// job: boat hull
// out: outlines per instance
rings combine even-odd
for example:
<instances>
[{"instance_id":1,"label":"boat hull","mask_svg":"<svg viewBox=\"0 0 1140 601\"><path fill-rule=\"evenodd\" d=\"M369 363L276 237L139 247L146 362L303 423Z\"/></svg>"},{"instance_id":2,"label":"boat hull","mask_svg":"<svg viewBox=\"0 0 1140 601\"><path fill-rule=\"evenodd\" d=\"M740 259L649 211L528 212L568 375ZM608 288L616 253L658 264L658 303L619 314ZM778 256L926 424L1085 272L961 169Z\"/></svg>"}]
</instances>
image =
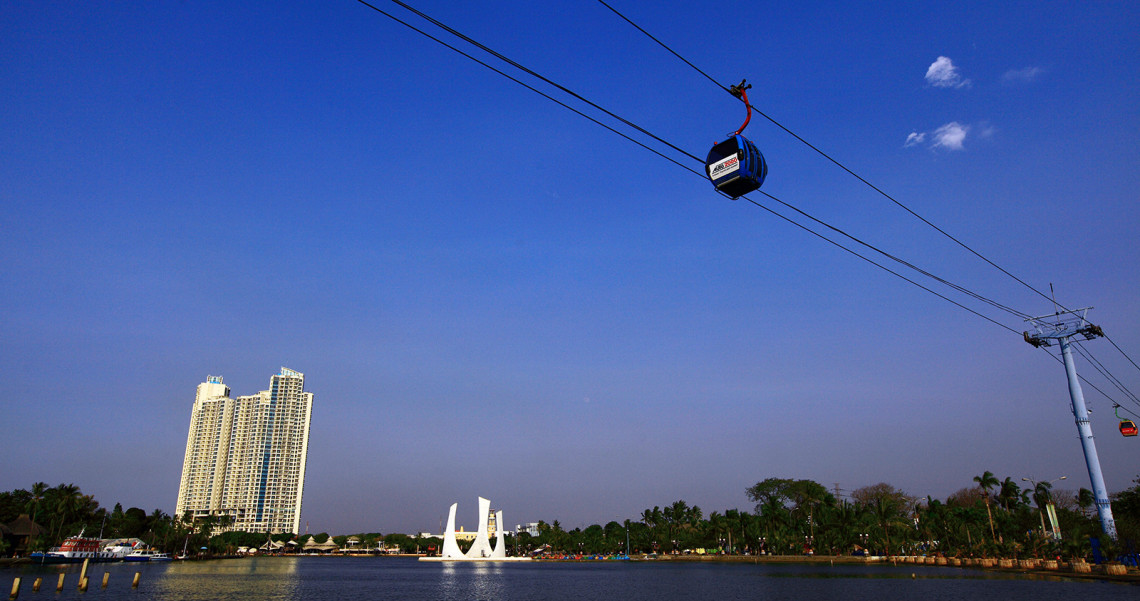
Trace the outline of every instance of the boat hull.
<instances>
[{"instance_id":1,"label":"boat hull","mask_svg":"<svg viewBox=\"0 0 1140 601\"><path fill-rule=\"evenodd\" d=\"M155 562L172 561L172 557L166 553L150 553L144 552L142 553L130 554L124 557L122 561L129 562Z\"/></svg>"},{"instance_id":2,"label":"boat hull","mask_svg":"<svg viewBox=\"0 0 1140 601\"><path fill-rule=\"evenodd\" d=\"M34 563L43 564L60 564L81 563L86 560L92 563L102 563L122 561L122 557L106 556L91 556L85 557L54 555L55 554L32 553L29 557Z\"/></svg>"}]
</instances>

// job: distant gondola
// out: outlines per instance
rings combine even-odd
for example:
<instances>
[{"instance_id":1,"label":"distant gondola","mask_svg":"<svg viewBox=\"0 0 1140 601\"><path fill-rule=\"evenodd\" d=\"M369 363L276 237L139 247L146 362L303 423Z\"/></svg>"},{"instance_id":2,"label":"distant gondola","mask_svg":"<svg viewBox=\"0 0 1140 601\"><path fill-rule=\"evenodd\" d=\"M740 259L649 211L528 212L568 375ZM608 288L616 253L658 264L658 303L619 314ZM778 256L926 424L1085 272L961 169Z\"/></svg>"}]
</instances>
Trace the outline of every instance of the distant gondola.
<instances>
[{"instance_id":1,"label":"distant gondola","mask_svg":"<svg viewBox=\"0 0 1140 601\"><path fill-rule=\"evenodd\" d=\"M1114 412L1117 418L1121 420L1119 424L1119 429L1121 434L1126 437L1130 437L1137 436L1138 430L1137 426L1132 420L1121 417L1119 413L1120 411L1120 405L1114 402Z\"/></svg>"}]
</instances>

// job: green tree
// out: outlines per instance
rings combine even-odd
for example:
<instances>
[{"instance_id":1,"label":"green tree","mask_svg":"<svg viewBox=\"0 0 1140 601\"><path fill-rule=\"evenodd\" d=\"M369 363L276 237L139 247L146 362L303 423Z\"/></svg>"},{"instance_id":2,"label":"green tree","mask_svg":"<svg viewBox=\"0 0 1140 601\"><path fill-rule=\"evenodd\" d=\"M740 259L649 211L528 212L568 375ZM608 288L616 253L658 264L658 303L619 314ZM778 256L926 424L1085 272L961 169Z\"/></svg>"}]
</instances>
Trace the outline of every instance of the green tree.
<instances>
[{"instance_id":1,"label":"green tree","mask_svg":"<svg viewBox=\"0 0 1140 601\"><path fill-rule=\"evenodd\" d=\"M789 542L789 537L791 533L791 515L784 503L778 496L767 496L757 507L757 511L760 516L760 532L759 537L766 550L771 553L782 553Z\"/></svg>"},{"instance_id":2,"label":"green tree","mask_svg":"<svg viewBox=\"0 0 1140 601\"><path fill-rule=\"evenodd\" d=\"M750 500L756 504L756 511L760 513L762 505L769 504L779 504L785 507L789 501L790 497L788 490L791 485L794 481L789 479L773 478L768 478L746 489L746 494Z\"/></svg>"},{"instance_id":3,"label":"green tree","mask_svg":"<svg viewBox=\"0 0 1140 601\"><path fill-rule=\"evenodd\" d=\"M31 494L33 506L31 513L32 522L39 523L39 508L45 497L48 487L49 486L43 481L34 483L31 490Z\"/></svg>"},{"instance_id":4,"label":"green tree","mask_svg":"<svg viewBox=\"0 0 1140 601\"><path fill-rule=\"evenodd\" d=\"M705 546L721 549L725 549L727 544L727 538L731 528L725 516L716 511L712 511L708 516L706 522L706 527Z\"/></svg>"},{"instance_id":5,"label":"green tree","mask_svg":"<svg viewBox=\"0 0 1140 601\"><path fill-rule=\"evenodd\" d=\"M626 542L626 528L620 523L616 521L610 521L603 527L603 538L605 542L605 551L611 553L620 552L624 551Z\"/></svg>"},{"instance_id":6,"label":"green tree","mask_svg":"<svg viewBox=\"0 0 1140 601\"><path fill-rule=\"evenodd\" d=\"M9 492L0 492L0 523L7 523L17 519L20 514L27 513L27 506L32 503L32 494L25 490L19 488Z\"/></svg>"},{"instance_id":7,"label":"green tree","mask_svg":"<svg viewBox=\"0 0 1140 601\"><path fill-rule=\"evenodd\" d=\"M415 539L405 534L395 533L384 536L383 540L386 548L397 548L402 552L420 552L415 549L420 543Z\"/></svg>"},{"instance_id":8,"label":"green tree","mask_svg":"<svg viewBox=\"0 0 1140 601\"><path fill-rule=\"evenodd\" d=\"M1037 482L1032 493L1032 497L1037 508L1040 518L1041 534L1044 538L1045 532L1045 507L1051 500L1052 483L1047 482Z\"/></svg>"},{"instance_id":9,"label":"green tree","mask_svg":"<svg viewBox=\"0 0 1140 601\"><path fill-rule=\"evenodd\" d=\"M1007 477L1002 481L997 498L998 504L1007 512L1013 512L1020 506L1028 503L1028 491L1022 491L1016 482L1011 477Z\"/></svg>"},{"instance_id":10,"label":"green tree","mask_svg":"<svg viewBox=\"0 0 1140 601\"><path fill-rule=\"evenodd\" d=\"M1133 480L1136 485L1123 491L1111 495L1111 508L1115 519L1120 540L1140 540L1140 476Z\"/></svg>"},{"instance_id":11,"label":"green tree","mask_svg":"<svg viewBox=\"0 0 1140 601\"><path fill-rule=\"evenodd\" d=\"M197 533L203 540L207 540L212 536L218 520L218 516L210 514L199 517L195 522L197 528Z\"/></svg>"},{"instance_id":12,"label":"green tree","mask_svg":"<svg viewBox=\"0 0 1140 601\"><path fill-rule=\"evenodd\" d=\"M726 543L725 550L729 553L736 553L745 546L746 542L744 539L744 526L746 519L745 514L734 508L735 509L727 509L724 513Z\"/></svg>"},{"instance_id":13,"label":"green tree","mask_svg":"<svg viewBox=\"0 0 1140 601\"><path fill-rule=\"evenodd\" d=\"M581 542L583 543L585 552L591 554L599 554L607 551L605 543L605 529L600 525L594 523L581 532Z\"/></svg>"},{"instance_id":14,"label":"green tree","mask_svg":"<svg viewBox=\"0 0 1140 601\"><path fill-rule=\"evenodd\" d=\"M892 542L891 535L893 530L906 525L905 507L895 498L884 496L875 499L874 504L868 507L882 536L884 555L890 555L892 551Z\"/></svg>"},{"instance_id":15,"label":"green tree","mask_svg":"<svg viewBox=\"0 0 1140 601\"><path fill-rule=\"evenodd\" d=\"M59 529L56 535L56 540L62 539L64 527L78 510L81 504L81 493L79 487L73 484L61 484L54 489L55 509L59 523Z\"/></svg>"},{"instance_id":16,"label":"green tree","mask_svg":"<svg viewBox=\"0 0 1140 601\"><path fill-rule=\"evenodd\" d=\"M834 552L848 552L855 548L856 544L861 544L865 528L861 528L861 516L857 506L845 500L833 506L824 506L820 513L819 520L820 532L817 536L818 546Z\"/></svg>"},{"instance_id":17,"label":"green tree","mask_svg":"<svg viewBox=\"0 0 1140 601\"><path fill-rule=\"evenodd\" d=\"M995 543L997 539L994 529L992 514L990 507L990 500L991 490L997 486L999 482L992 472L988 471L984 471L982 475L974 477L974 480L983 491L991 533L991 538Z\"/></svg>"},{"instance_id":18,"label":"green tree","mask_svg":"<svg viewBox=\"0 0 1140 601\"><path fill-rule=\"evenodd\" d=\"M1081 511L1086 515L1090 515L1090 509L1095 503L1095 495L1091 490L1081 487L1077 494L1077 504Z\"/></svg>"},{"instance_id":19,"label":"green tree","mask_svg":"<svg viewBox=\"0 0 1140 601\"><path fill-rule=\"evenodd\" d=\"M811 480L801 480L774 478L768 478L745 490L748 498L756 504L756 511L761 515L765 533L762 537L769 540L765 540L768 546L781 552L789 551L795 548L791 538L795 537L801 544L808 536L814 540L815 530L815 510L822 505L834 506L835 497L822 485Z\"/></svg>"}]
</instances>

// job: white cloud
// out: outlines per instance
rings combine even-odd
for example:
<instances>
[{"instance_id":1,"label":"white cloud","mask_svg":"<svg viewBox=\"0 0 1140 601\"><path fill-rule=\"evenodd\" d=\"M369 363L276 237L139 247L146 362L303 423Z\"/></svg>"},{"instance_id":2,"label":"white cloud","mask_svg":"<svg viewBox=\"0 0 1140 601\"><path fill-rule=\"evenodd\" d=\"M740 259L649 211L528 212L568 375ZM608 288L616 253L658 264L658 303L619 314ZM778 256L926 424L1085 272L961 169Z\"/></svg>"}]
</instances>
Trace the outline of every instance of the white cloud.
<instances>
[{"instance_id":1,"label":"white cloud","mask_svg":"<svg viewBox=\"0 0 1140 601\"><path fill-rule=\"evenodd\" d=\"M931 64L926 73L925 78L932 86L946 88L957 88L968 87L971 83L971 80L962 78L958 68L954 66L950 58L943 56L939 56L934 63Z\"/></svg>"},{"instance_id":2,"label":"white cloud","mask_svg":"<svg viewBox=\"0 0 1140 601\"><path fill-rule=\"evenodd\" d=\"M1044 68L1032 66L1021 69L1007 71L1002 78L1003 83L1011 84L1018 83L1028 83L1035 80L1044 73Z\"/></svg>"},{"instance_id":3,"label":"white cloud","mask_svg":"<svg viewBox=\"0 0 1140 601\"><path fill-rule=\"evenodd\" d=\"M950 122L938 128L929 134L930 138L929 148L935 150L942 148L949 150L964 150L963 143L972 126L964 125L955 122ZM908 135L904 144L904 148L922 145L927 141L928 132L913 132ZM980 134L983 138L993 134L993 128L987 124L983 124L983 128Z\"/></svg>"},{"instance_id":4,"label":"white cloud","mask_svg":"<svg viewBox=\"0 0 1140 601\"><path fill-rule=\"evenodd\" d=\"M933 133L931 148L944 148L950 150L964 150L963 143L969 130L969 126L964 126L956 122L950 122L936 129Z\"/></svg>"}]
</instances>

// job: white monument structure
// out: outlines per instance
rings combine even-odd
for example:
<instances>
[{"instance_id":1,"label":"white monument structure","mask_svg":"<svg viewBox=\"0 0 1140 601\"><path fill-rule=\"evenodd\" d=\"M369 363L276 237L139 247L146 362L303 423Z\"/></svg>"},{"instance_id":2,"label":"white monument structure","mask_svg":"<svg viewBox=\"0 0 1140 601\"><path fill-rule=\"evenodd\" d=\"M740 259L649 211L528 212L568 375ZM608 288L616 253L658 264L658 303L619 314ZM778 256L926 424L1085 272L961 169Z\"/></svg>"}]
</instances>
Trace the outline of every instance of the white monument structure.
<instances>
[{"instance_id":1,"label":"white monument structure","mask_svg":"<svg viewBox=\"0 0 1140 601\"><path fill-rule=\"evenodd\" d=\"M507 557L503 522L502 510L495 512L496 540L493 548L488 533L488 523L490 515L490 500L478 497L478 529L473 544L466 554L462 553L458 545L455 532L455 519L458 503L453 503L450 507L441 555L437 557L420 557L419 561L508 561L529 560L529 557Z\"/></svg>"}]
</instances>

